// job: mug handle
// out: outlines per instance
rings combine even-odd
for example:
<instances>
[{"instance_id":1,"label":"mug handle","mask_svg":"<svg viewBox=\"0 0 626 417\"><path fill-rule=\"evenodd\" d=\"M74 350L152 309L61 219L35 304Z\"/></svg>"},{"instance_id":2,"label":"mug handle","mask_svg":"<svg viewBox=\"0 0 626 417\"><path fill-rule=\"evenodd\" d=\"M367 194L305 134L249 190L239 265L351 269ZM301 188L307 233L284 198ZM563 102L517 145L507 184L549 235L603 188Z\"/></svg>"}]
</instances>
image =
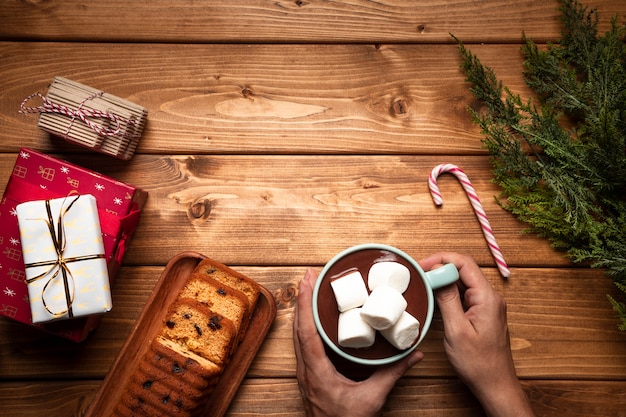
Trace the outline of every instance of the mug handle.
<instances>
[{"instance_id":1,"label":"mug handle","mask_svg":"<svg viewBox=\"0 0 626 417\"><path fill-rule=\"evenodd\" d=\"M459 274L455 264L449 263L440 267L425 273L426 278L431 288L435 290L451 284L455 282L459 279Z\"/></svg>"}]
</instances>

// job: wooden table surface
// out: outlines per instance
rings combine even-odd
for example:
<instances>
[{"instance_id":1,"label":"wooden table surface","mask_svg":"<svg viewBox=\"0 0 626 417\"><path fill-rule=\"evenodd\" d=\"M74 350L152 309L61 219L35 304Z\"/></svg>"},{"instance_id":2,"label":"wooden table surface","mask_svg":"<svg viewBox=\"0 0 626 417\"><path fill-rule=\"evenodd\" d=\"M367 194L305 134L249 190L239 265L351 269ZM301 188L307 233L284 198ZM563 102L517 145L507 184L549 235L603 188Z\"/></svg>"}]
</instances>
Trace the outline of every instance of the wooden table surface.
<instances>
[{"instance_id":1,"label":"wooden table surface","mask_svg":"<svg viewBox=\"0 0 626 417\"><path fill-rule=\"evenodd\" d=\"M2 193L21 145L48 153L148 190L148 202L113 289L114 308L88 340L77 345L0 317L0 413L4 416L78 416L85 411L128 335L169 258L189 249L221 261L258 281L275 295L278 313L268 336L229 409L227 416L304 416L296 379L291 327L299 280L308 266L319 268L337 252L351 245L374 241L397 246L418 259L441 249L471 254L507 301L513 352L519 376L539 416L626 416L626 334L620 332L605 294L615 294L611 281L600 271L572 265L545 241L522 232L525 226L498 206L488 158L478 129L471 121L466 107L477 107L459 68L460 55L449 34L457 36L515 92L530 94L521 78L521 32L541 43L559 38L558 1L509 0L259 1L88 1L70 0L28 1L6 0L0 9L0 187ZM78 148L37 129L35 116L17 114L21 101L32 92L43 92L57 74L138 103L149 110L148 123L135 157L128 163ZM385 408L384 416L480 416L483 410L450 368L442 349L442 319L436 314L432 330L421 347L426 357L395 386ZM455 163L467 172L482 200L512 274L507 282L500 277L462 187L451 174L439 178L445 206L436 209L427 188L429 170L441 163ZM621 0L590 0L585 3L599 10L602 30L614 14L626 20L626 3Z\"/></svg>"}]
</instances>

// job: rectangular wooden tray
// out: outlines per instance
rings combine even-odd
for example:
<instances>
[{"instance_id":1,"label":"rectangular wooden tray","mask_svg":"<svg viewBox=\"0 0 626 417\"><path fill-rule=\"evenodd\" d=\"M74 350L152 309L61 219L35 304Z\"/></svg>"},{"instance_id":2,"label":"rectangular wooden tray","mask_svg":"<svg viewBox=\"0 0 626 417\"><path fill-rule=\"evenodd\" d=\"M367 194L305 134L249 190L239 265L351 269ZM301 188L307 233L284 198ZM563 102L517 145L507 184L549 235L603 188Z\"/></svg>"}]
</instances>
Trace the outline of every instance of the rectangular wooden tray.
<instances>
[{"instance_id":1,"label":"rectangular wooden tray","mask_svg":"<svg viewBox=\"0 0 626 417\"><path fill-rule=\"evenodd\" d=\"M188 278L199 263L206 256L193 252L184 252L171 259L165 268L138 320L110 369L87 412L85 417L103 417L111 415L121 396L126 380L133 375L141 357L146 353L152 339L158 334L164 321L168 308L175 300ZM223 373L215 390L207 402L203 416L221 417L225 414L239 386L270 328L276 315L276 307L273 295L261 285L261 293L255 310L245 336L241 342Z\"/></svg>"}]
</instances>

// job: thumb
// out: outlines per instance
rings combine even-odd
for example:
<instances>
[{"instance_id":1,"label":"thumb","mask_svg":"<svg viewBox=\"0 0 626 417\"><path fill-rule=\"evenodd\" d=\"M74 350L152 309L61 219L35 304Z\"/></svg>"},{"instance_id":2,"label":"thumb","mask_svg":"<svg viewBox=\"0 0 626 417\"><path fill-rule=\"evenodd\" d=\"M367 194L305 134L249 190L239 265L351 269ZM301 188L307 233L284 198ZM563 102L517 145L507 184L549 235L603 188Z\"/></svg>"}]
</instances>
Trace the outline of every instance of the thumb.
<instances>
[{"instance_id":1,"label":"thumb","mask_svg":"<svg viewBox=\"0 0 626 417\"><path fill-rule=\"evenodd\" d=\"M462 321L464 318L464 311L459 290L456 284L451 284L438 290L435 295L437 303L443 319L444 325L449 327L452 326L461 325Z\"/></svg>"}]
</instances>

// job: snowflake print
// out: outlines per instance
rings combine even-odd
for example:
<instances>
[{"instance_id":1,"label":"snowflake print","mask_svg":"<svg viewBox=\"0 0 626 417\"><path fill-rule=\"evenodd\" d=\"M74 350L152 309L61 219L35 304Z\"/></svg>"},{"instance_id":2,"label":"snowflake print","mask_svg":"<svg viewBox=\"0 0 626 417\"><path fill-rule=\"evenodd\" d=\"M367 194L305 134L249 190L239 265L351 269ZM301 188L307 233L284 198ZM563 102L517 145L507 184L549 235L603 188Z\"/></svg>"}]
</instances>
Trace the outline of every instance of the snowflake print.
<instances>
[{"instance_id":1,"label":"snowflake print","mask_svg":"<svg viewBox=\"0 0 626 417\"><path fill-rule=\"evenodd\" d=\"M42 184L38 185L40 186L40 188L45 190L46 188L47 190L47 186Z\"/></svg>"},{"instance_id":2,"label":"snowflake print","mask_svg":"<svg viewBox=\"0 0 626 417\"><path fill-rule=\"evenodd\" d=\"M103 184L97 183L96 182L95 187L98 191L102 191L106 188L105 187Z\"/></svg>"},{"instance_id":3,"label":"snowflake print","mask_svg":"<svg viewBox=\"0 0 626 417\"><path fill-rule=\"evenodd\" d=\"M121 205L123 202L121 198L117 197L115 199L114 197L113 203L117 205Z\"/></svg>"},{"instance_id":4,"label":"snowflake print","mask_svg":"<svg viewBox=\"0 0 626 417\"><path fill-rule=\"evenodd\" d=\"M65 174L69 174L69 172L70 172L68 167L62 166L60 169L61 172Z\"/></svg>"},{"instance_id":5,"label":"snowflake print","mask_svg":"<svg viewBox=\"0 0 626 417\"><path fill-rule=\"evenodd\" d=\"M29 153L25 151L21 151L20 153L20 157L23 159L28 159L30 158L30 154Z\"/></svg>"},{"instance_id":6,"label":"snowflake print","mask_svg":"<svg viewBox=\"0 0 626 417\"><path fill-rule=\"evenodd\" d=\"M13 245L18 245L20 243L18 239L11 237L10 239L10 243Z\"/></svg>"},{"instance_id":7,"label":"snowflake print","mask_svg":"<svg viewBox=\"0 0 626 417\"><path fill-rule=\"evenodd\" d=\"M17 211L15 207L13 207L10 212L11 215L13 216L17 216Z\"/></svg>"},{"instance_id":8,"label":"snowflake print","mask_svg":"<svg viewBox=\"0 0 626 417\"><path fill-rule=\"evenodd\" d=\"M10 287L5 287L5 289L3 291L4 294L8 296L12 297L16 295L15 291L9 288Z\"/></svg>"}]
</instances>

